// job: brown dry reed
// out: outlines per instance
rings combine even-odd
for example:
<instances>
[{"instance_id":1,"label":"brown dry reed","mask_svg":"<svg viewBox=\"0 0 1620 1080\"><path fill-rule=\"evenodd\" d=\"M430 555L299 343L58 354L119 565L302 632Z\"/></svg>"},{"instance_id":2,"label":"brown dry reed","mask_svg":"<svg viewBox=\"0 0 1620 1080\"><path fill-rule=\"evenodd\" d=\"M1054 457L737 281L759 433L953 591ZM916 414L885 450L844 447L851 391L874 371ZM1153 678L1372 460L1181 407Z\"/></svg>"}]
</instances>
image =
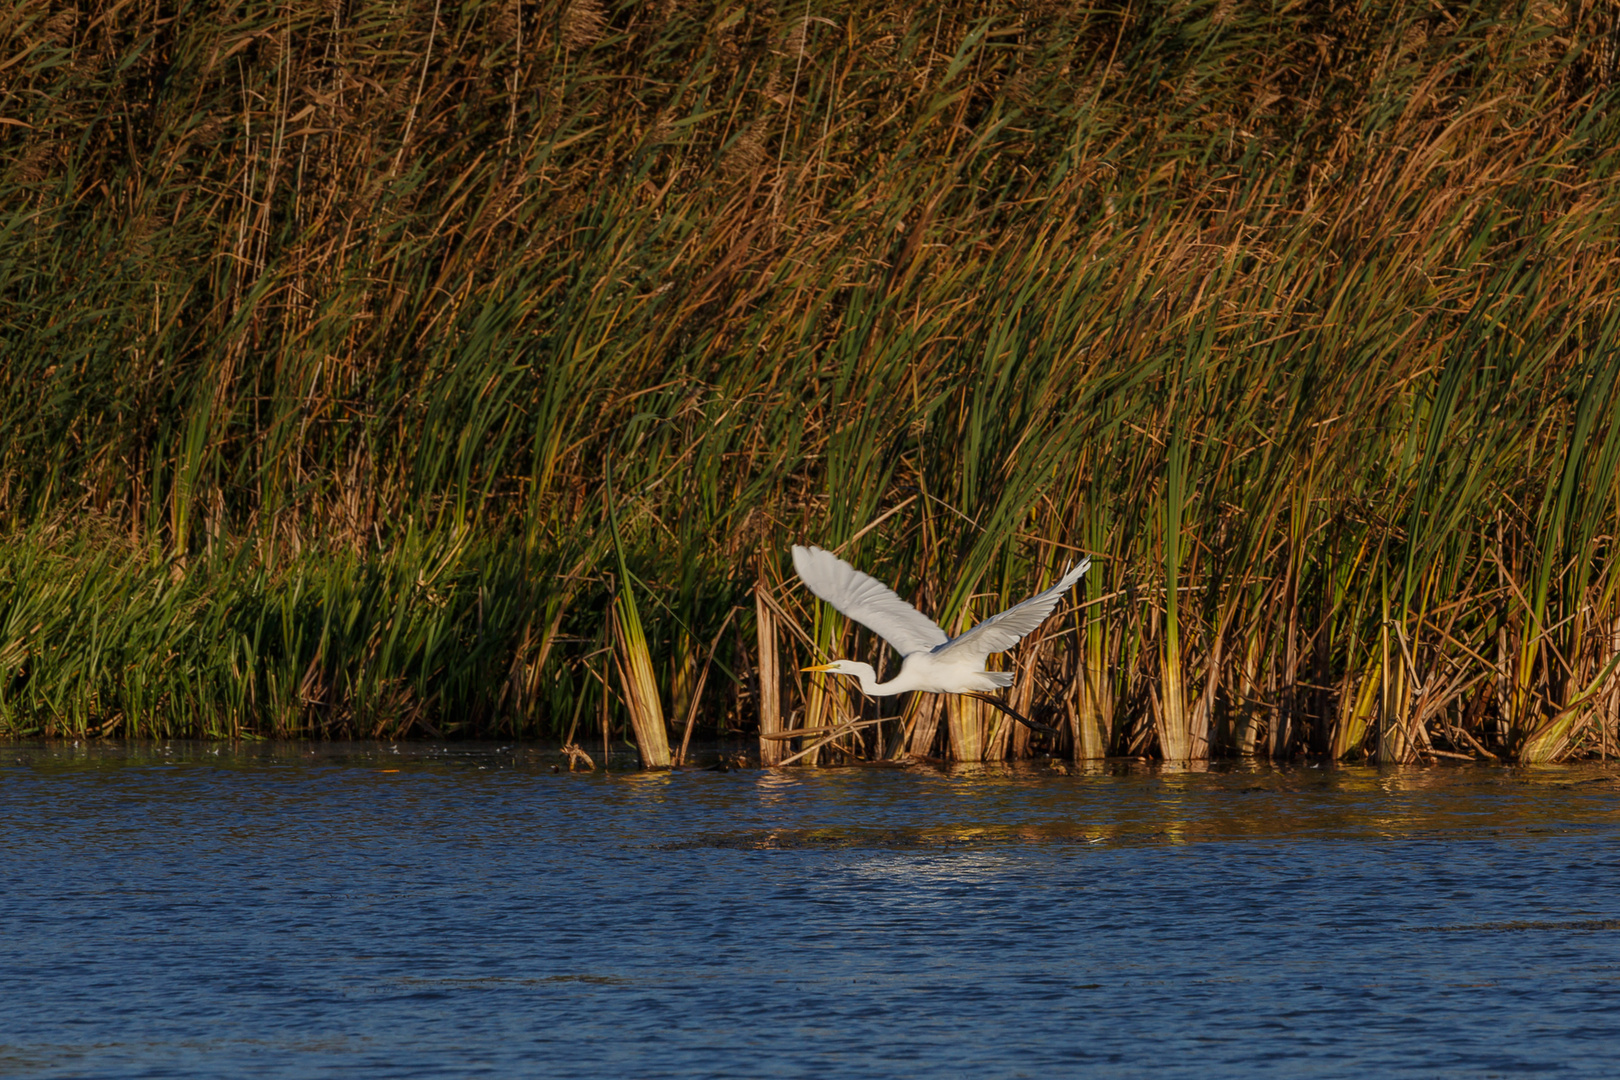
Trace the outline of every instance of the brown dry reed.
<instances>
[{"instance_id":1,"label":"brown dry reed","mask_svg":"<svg viewBox=\"0 0 1620 1080\"><path fill-rule=\"evenodd\" d=\"M1614 3L1186 0L1091 4L811 4L246 0L242 4L18 0L0 15L0 730L11 735L549 736L639 737L649 763L670 761L669 723L762 739L764 760L1245 755L1545 761L1614 752L1620 695L1615 529L1620 517L1620 123ZM1083 552L1096 560L1073 605L1016 653L1015 706L1065 733L1033 736L977 702L861 701L796 669L834 654L880 658L880 644L795 586L784 553L795 540L835 547L956 629L1037 588Z\"/></svg>"}]
</instances>

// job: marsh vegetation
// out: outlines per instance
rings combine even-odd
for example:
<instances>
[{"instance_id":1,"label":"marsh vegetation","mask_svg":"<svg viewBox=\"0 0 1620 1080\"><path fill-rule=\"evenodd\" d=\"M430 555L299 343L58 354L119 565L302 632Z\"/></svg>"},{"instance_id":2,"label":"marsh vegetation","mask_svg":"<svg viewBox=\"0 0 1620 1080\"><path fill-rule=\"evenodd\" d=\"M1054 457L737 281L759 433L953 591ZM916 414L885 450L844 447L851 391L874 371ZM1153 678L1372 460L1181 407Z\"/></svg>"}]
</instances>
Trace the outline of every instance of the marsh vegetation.
<instances>
[{"instance_id":1,"label":"marsh vegetation","mask_svg":"<svg viewBox=\"0 0 1620 1080\"><path fill-rule=\"evenodd\" d=\"M19 3L0 18L0 731L14 734L641 737L653 761L696 731L760 732L766 759L1242 754L1546 760L1613 753L1620 702L1615 526L1620 519L1620 113L1615 8L1598 3L1271 3L1210 0L1091 5L433 2ZM908 700L885 726L829 740L767 737L846 723L857 707L838 686L792 674L833 654L877 658L879 644L805 597L786 559L793 541L835 548L955 629L1047 583L1083 551L1095 560L1076 603L1018 649L1012 705L1064 731L1043 743L975 701Z\"/></svg>"}]
</instances>

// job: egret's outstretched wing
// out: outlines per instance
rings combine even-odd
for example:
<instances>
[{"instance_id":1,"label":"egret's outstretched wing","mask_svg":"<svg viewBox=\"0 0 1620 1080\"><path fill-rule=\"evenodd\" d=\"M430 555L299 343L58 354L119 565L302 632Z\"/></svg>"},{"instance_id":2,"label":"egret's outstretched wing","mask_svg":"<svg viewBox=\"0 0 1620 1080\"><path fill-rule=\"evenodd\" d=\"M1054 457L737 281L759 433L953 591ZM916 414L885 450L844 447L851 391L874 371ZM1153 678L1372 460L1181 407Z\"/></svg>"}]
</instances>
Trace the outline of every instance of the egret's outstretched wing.
<instances>
[{"instance_id":1,"label":"egret's outstretched wing","mask_svg":"<svg viewBox=\"0 0 1620 1080\"><path fill-rule=\"evenodd\" d=\"M949 638L942 629L882 583L856 569L832 553L819 548L794 545L792 555L796 571L810 591L846 615L873 630L904 656L918 652L926 652L946 642Z\"/></svg>"},{"instance_id":2,"label":"egret's outstretched wing","mask_svg":"<svg viewBox=\"0 0 1620 1080\"><path fill-rule=\"evenodd\" d=\"M1072 568L1055 584L1041 593L979 623L969 630L934 650L937 657L956 654L981 657L1009 649L1048 618L1066 593L1090 568L1089 556Z\"/></svg>"}]
</instances>

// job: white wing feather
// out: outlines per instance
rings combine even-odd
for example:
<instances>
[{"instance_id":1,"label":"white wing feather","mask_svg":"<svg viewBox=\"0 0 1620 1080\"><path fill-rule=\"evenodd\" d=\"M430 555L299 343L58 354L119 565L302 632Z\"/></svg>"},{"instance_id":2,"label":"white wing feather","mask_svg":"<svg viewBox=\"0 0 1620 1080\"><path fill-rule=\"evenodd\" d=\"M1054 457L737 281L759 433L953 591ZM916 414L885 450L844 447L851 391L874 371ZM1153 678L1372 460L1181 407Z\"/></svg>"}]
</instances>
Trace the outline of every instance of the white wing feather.
<instances>
[{"instance_id":1,"label":"white wing feather","mask_svg":"<svg viewBox=\"0 0 1620 1080\"><path fill-rule=\"evenodd\" d=\"M1055 584L1046 590L977 624L973 628L935 648L935 655L941 657L958 655L983 657L1009 649L1048 618L1068 590L1089 570L1091 560L1087 557L1069 571Z\"/></svg>"},{"instance_id":2,"label":"white wing feather","mask_svg":"<svg viewBox=\"0 0 1620 1080\"><path fill-rule=\"evenodd\" d=\"M950 640L944 630L878 580L859 571L832 553L819 548L794 545L792 549L793 562L798 575L811 592L847 616L861 623L879 635L904 656L932 650Z\"/></svg>"}]
</instances>

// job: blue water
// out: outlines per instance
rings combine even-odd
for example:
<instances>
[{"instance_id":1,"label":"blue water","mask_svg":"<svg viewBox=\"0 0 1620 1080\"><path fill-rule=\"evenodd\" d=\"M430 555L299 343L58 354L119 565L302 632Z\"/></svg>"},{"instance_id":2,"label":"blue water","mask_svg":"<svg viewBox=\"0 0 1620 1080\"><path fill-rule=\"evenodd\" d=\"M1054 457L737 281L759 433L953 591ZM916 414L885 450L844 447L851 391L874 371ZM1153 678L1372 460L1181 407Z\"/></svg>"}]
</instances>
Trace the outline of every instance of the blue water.
<instances>
[{"instance_id":1,"label":"blue water","mask_svg":"<svg viewBox=\"0 0 1620 1080\"><path fill-rule=\"evenodd\" d=\"M1135 765L1094 771L881 769L569 774L538 749L452 746L80 746L0 746L0 1075L70 1077L367 1076L886 1077L1615 1076L1620 1039L1620 774L1603 768L1255 769L1170 773Z\"/></svg>"}]
</instances>

